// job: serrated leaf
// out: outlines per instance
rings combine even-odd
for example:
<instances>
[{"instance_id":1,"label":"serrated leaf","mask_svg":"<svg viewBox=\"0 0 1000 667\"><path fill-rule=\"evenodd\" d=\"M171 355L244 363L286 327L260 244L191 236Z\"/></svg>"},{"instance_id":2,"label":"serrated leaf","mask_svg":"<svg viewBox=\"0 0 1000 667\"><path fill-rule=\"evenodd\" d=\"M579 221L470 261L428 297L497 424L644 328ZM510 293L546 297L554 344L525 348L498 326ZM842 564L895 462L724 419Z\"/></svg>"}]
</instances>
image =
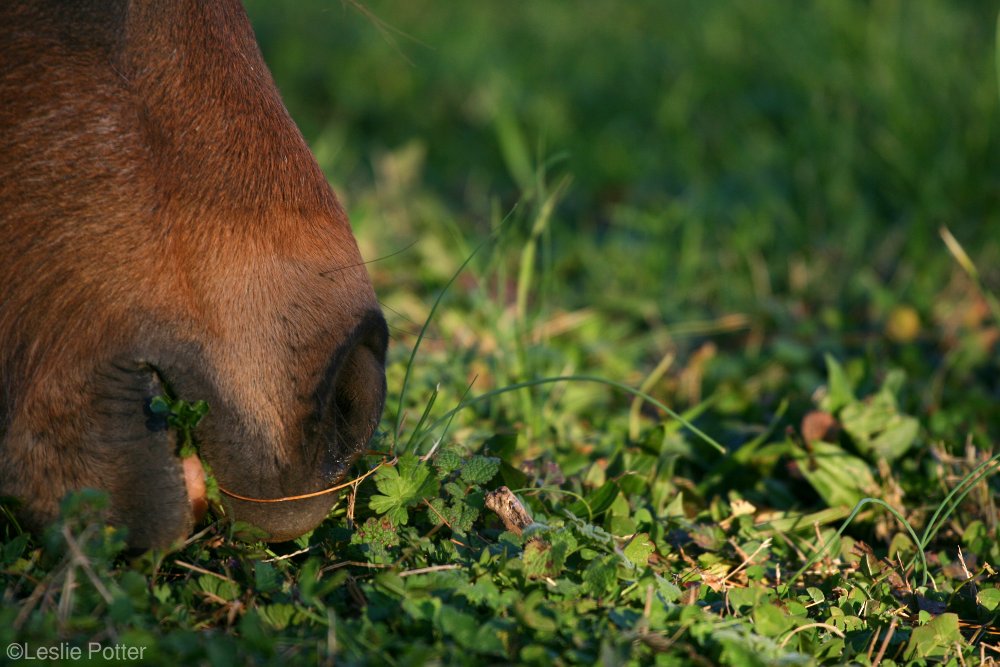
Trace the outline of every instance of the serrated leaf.
<instances>
[{"instance_id":1,"label":"serrated leaf","mask_svg":"<svg viewBox=\"0 0 1000 667\"><path fill-rule=\"evenodd\" d=\"M198 578L198 585L201 590L224 600L234 600L238 598L240 593L239 587L233 581L219 579L215 577L207 575L203 575Z\"/></svg>"},{"instance_id":2,"label":"serrated leaf","mask_svg":"<svg viewBox=\"0 0 1000 667\"><path fill-rule=\"evenodd\" d=\"M455 482L448 482L444 484L443 489L448 495L458 498L464 497L466 493L466 488Z\"/></svg>"},{"instance_id":3,"label":"serrated leaf","mask_svg":"<svg viewBox=\"0 0 1000 667\"><path fill-rule=\"evenodd\" d=\"M901 388L906 375L897 369L889 373L878 392L864 401L854 401L844 407L840 414L840 420L846 433L850 436L861 453L873 459L881 458L891 462L903 456L912 446L916 440L919 432L919 424L918 420L899 411L896 395Z\"/></svg>"},{"instance_id":4,"label":"serrated leaf","mask_svg":"<svg viewBox=\"0 0 1000 667\"><path fill-rule=\"evenodd\" d=\"M462 457L452 449L448 448L438 452L433 459L433 464L440 479L447 477L450 473L458 469L462 464Z\"/></svg>"},{"instance_id":5,"label":"serrated leaf","mask_svg":"<svg viewBox=\"0 0 1000 667\"><path fill-rule=\"evenodd\" d=\"M618 558L614 556L606 556L603 558L592 561L583 574L584 587L596 597L604 597L613 590L617 581L617 574Z\"/></svg>"},{"instance_id":6,"label":"serrated leaf","mask_svg":"<svg viewBox=\"0 0 1000 667\"><path fill-rule=\"evenodd\" d=\"M480 513L480 509L470 504L465 497L454 498L450 503L441 498L437 498L429 502L432 509L428 510L432 523L446 522L455 532L465 533L469 532Z\"/></svg>"},{"instance_id":7,"label":"serrated leaf","mask_svg":"<svg viewBox=\"0 0 1000 667\"><path fill-rule=\"evenodd\" d=\"M375 484L381 494L373 495L369 502L370 508L380 514L387 514L396 525L405 525L409 519L406 508L437 494L439 483L436 477L432 475L429 467L412 454L407 454L400 457L396 466L383 466L375 475Z\"/></svg>"},{"instance_id":8,"label":"serrated leaf","mask_svg":"<svg viewBox=\"0 0 1000 667\"><path fill-rule=\"evenodd\" d=\"M656 575L655 578L657 585L657 593L666 603L674 602L680 598L683 592L678 586L660 575Z\"/></svg>"},{"instance_id":9,"label":"serrated leaf","mask_svg":"<svg viewBox=\"0 0 1000 667\"><path fill-rule=\"evenodd\" d=\"M494 457L488 457L476 455L472 457L462 466L461 473L461 479L469 484L478 485L484 484L493 478L499 470L500 460Z\"/></svg>"},{"instance_id":10,"label":"serrated leaf","mask_svg":"<svg viewBox=\"0 0 1000 667\"><path fill-rule=\"evenodd\" d=\"M400 540L396 527L392 520L390 514L382 517L370 517L352 533L350 542L354 544L369 545L371 554L382 555L391 547L398 545Z\"/></svg>"},{"instance_id":11,"label":"serrated leaf","mask_svg":"<svg viewBox=\"0 0 1000 667\"><path fill-rule=\"evenodd\" d=\"M524 563L524 574L530 579L537 579L552 575L552 569L551 554L552 548L550 543L540 539L532 539L525 545L522 559Z\"/></svg>"},{"instance_id":12,"label":"serrated leaf","mask_svg":"<svg viewBox=\"0 0 1000 667\"><path fill-rule=\"evenodd\" d=\"M553 576L557 576L562 572L568 557L578 550L578 543L572 532L568 530L559 530L552 532L549 538L552 546L551 556Z\"/></svg>"},{"instance_id":13,"label":"serrated leaf","mask_svg":"<svg viewBox=\"0 0 1000 667\"><path fill-rule=\"evenodd\" d=\"M494 607L499 603L500 599L499 589L495 583L488 577L484 576L475 581L475 583L460 590L459 594L463 596L473 604Z\"/></svg>"}]
</instances>

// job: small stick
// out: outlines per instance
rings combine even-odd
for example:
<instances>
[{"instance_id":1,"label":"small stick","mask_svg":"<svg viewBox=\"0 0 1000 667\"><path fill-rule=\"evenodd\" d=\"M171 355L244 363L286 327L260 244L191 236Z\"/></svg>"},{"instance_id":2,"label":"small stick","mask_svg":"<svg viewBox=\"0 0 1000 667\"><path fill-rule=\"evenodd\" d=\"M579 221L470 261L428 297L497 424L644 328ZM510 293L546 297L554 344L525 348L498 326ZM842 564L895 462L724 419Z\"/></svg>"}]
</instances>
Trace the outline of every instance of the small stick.
<instances>
[{"instance_id":1,"label":"small stick","mask_svg":"<svg viewBox=\"0 0 1000 667\"><path fill-rule=\"evenodd\" d=\"M445 571L450 570L461 569L461 564L441 564L443 565L432 566L401 572L398 574L399 578L440 571Z\"/></svg>"},{"instance_id":2,"label":"small stick","mask_svg":"<svg viewBox=\"0 0 1000 667\"><path fill-rule=\"evenodd\" d=\"M209 575L230 583L235 583L228 577L220 574L195 565L185 562L186 561L175 560L174 564L201 574Z\"/></svg>"},{"instance_id":3,"label":"small stick","mask_svg":"<svg viewBox=\"0 0 1000 667\"><path fill-rule=\"evenodd\" d=\"M889 642L895 631L898 622L898 618L894 616L886 635L880 648L876 655L875 659L872 663L873 667L877 667L880 663L888 647Z\"/></svg>"},{"instance_id":4,"label":"small stick","mask_svg":"<svg viewBox=\"0 0 1000 667\"><path fill-rule=\"evenodd\" d=\"M520 536L525 528L534 522L516 496L506 486L502 486L495 491L486 493L485 503L486 507L496 513L504 524L507 530Z\"/></svg>"}]
</instances>

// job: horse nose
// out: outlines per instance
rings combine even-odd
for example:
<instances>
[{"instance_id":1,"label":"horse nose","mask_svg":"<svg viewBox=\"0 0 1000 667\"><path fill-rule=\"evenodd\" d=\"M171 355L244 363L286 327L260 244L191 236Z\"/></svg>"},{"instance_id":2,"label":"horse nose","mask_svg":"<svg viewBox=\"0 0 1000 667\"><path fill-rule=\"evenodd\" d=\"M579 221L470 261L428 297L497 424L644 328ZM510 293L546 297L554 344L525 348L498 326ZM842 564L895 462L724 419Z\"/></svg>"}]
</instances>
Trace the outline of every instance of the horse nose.
<instances>
[{"instance_id":1,"label":"horse nose","mask_svg":"<svg viewBox=\"0 0 1000 667\"><path fill-rule=\"evenodd\" d=\"M276 479L258 480L257 489L263 496L302 494L307 498L287 498L279 502L260 502L232 497L224 498L227 513L236 519L250 523L264 531L269 542L293 539L312 529L325 518L336 498L334 493L315 494L340 482L352 463L362 454L380 421L386 395L385 364L388 335L387 325L380 311L370 310L363 315L353 331L332 355L328 367L314 393L315 403L298 445L303 465L285 469Z\"/></svg>"}]
</instances>

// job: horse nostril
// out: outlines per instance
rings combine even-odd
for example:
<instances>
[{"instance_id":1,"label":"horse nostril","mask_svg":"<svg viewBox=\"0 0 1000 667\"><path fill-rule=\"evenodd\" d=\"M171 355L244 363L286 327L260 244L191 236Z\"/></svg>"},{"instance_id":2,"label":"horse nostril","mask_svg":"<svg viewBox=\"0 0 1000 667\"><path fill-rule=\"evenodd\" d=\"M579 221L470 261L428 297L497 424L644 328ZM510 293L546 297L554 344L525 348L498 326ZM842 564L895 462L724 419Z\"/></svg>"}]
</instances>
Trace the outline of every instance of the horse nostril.
<instances>
[{"instance_id":1,"label":"horse nostril","mask_svg":"<svg viewBox=\"0 0 1000 667\"><path fill-rule=\"evenodd\" d=\"M332 386L320 387L318 412L321 435L332 447L329 476L337 476L361 452L374 432L381 417L386 391L384 363L388 336L386 323L380 312L372 311L365 316L348 341L335 355L332 367Z\"/></svg>"},{"instance_id":2,"label":"horse nostril","mask_svg":"<svg viewBox=\"0 0 1000 667\"><path fill-rule=\"evenodd\" d=\"M336 497L333 493L307 498L289 498L327 489L340 481L356 458L362 453L380 421L386 390L384 366L388 336L386 323L380 312L374 310L361 317L358 324L331 356L327 368L313 394L314 406L303 427L301 441L291 448L291 461L259 477L256 486L242 485L232 490L249 489L244 495L256 498L275 499L283 498L282 502L263 503L226 497L223 501L231 518L254 524L266 533L269 541L282 541L292 539L312 529L322 521Z\"/></svg>"}]
</instances>

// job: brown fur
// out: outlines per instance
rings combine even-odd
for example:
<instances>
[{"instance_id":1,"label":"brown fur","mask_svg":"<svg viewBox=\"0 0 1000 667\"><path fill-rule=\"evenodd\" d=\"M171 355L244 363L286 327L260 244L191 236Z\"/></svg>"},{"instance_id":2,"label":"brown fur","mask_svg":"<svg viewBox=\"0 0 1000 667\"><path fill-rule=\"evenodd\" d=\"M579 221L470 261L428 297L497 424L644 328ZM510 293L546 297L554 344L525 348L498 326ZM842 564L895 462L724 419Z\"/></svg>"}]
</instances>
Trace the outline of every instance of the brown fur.
<instances>
[{"instance_id":1,"label":"brown fur","mask_svg":"<svg viewBox=\"0 0 1000 667\"><path fill-rule=\"evenodd\" d=\"M133 545L165 545L191 529L183 479L170 434L145 409L166 381L182 399L208 399L211 411L198 429L204 455L225 487L248 497L274 497L318 490L340 477L376 427L384 396L385 325L342 209L284 108L238 0L52 0L0 3L0 493L20 500L20 517L32 528L51 521L65 492L88 486L110 491L114 519L130 527ZM289 539L311 528L323 518L331 501L326 496L313 501L267 505L230 503L231 514L260 526L275 539Z\"/></svg>"}]
</instances>

